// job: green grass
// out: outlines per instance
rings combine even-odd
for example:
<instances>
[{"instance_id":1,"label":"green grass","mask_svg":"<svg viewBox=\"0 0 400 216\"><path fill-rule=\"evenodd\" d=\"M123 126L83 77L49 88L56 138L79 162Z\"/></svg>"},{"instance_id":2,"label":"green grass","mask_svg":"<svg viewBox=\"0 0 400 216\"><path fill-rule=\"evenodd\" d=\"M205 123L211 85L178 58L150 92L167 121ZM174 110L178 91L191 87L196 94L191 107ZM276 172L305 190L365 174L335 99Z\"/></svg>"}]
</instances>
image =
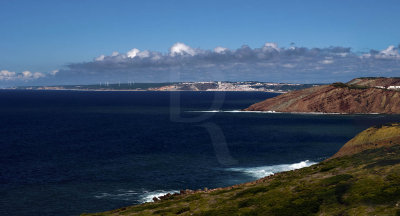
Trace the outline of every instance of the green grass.
<instances>
[{"instance_id":1,"label":"green grass","mask_svg":"<svg viewBox=\"0 0 400 216\"><path fill-rule=\"evenodd\" d=\"M333 158L312 166L297 170L279 173L273 176L262 179L256 182L239 185L225 189L198 192L193 194L176 195L157 202L127 207L107 212L83 215L199 215L256 215L287 216L332 215L400 215L400 146L396 140L398 136L393 139L393 145L366 150L356 154ZM390 137L400 133L398 124L388 124L383 126L369 128L351 140L349 145L358 144L365 142L381 142L381 138Z\"/></svg>"},{"instance_id":2,"label":"green grass","mask_svg":"<svg viewBox=\"0 0 400 216\"><path fill-rule=\"evenodd\" d=\"M97 215L235 215L271 215L288 216L317 215L321 214L330 215L350 215L354 212L359 212L360 215L394 215L399 214L400 210L396 205L400 200L400 145L370 150L352 156L340 157L298 170L280 173L262 182L237 186L236 188L176 196L168 200L162 200L155 203L149 203L141 205L128 207L118 210L102 213Z\"/></svg>"},{"instance_id":3,"label":"green grass","mask_svg":"<svg viewBox=\"0 0 400 216\"><path fill-rule=\"evenodd\" d=\"M351 84L347 84L339 82L335 82L337 83L334 83L331 85L337 88L343 88L356 89L361 90L371 88L367 86L355 85Z\"/></svg>"}]
</instances>

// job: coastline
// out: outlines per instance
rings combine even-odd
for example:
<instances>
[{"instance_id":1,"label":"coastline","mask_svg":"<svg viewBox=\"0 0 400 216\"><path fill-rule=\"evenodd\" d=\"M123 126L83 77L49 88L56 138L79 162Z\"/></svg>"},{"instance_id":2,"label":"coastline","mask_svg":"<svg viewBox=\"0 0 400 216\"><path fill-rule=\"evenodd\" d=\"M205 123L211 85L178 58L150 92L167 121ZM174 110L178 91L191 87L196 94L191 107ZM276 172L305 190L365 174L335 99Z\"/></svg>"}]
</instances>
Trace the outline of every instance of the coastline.
<instances>
[{"instance_id":1,"label":"coastline","mask_svg":"<svg viewBox=\"0 0 400 216\"><path fill-rule=\"evenodd\" d=\"M279 171L266 173L263 177L260 177L255 180L247 182L236 184L230 186L213 188L210 189L208 188L194 190L186 189L182 190L182 189L175 193L166 193L160 196L154 196L151 202L144 202L141 204L149 203L158 202L156 201L166 200L171 198L185 195L190 194L205 193L209 193L224 190L228 190L237 188L245 186L251 186L260 183L265 182L277 175L288 172L308 167L311 167L320 163L324 161L316 162L306 160L297 163L289 164L285 164L271 165L268 167L273 167L277 166L281 167L286 166L286 167ZM229 170L240 172L244 172L245 168L229 168Z\"/></svg>"},{"instance_id":2,"label":"coastline","mask_svg":"<svg viewBox=\"0 0 400 216\"><path fill-rule=\"evenodd\" d=\"M242 90L156 90L142 89L144 90L138 89L28 89L8 88L2 88L4 89L0 89L1 90L17 90L38 91L74 91L95 92L114 92L112 91L121 92L256 92L271 93L284 94L289 92L287 91L262 91L250 90L246 91Z\"/></svg>"},{"instance_id":3,"label":"coastline","mask_svg":"<svg viewBox=\"0 0 400 216\"><path fill-rule=\"evenodd\" d=\"M400 114L400 108L398 105L400 102L400 92L396 90L400 88L400 79L388 78L375 79L370 78L366 79L354 79L346 83L337 82L329 85L323 85L294 91L258 102L244 109L250 111L275 111L293 113L318 113L341 114L345 115L350 114Z\"/></svg>"},{"instance_id":4,"label":"coastline","mask_svg":"<svg viewBox=\"0 0 400 216\"><path fill-rule=\"evenodd\" d=\"M398 123L373 126L363 131L344 144L336 154L318 163L308 166L272 174L257 180L225 187L210 189L206 188L198 190L182 190L178 193L170 194L153 198L153 202L149 202L138 205L134 205L99 213L85 213L81 215L152 215L156 214L167 215L244 215L250 213L254 215L337 215L358 213L362 215L398 215L400 211L400 197L398 188L400 163L399 164L400 141L397 136L400 127Z\"/></svg>"},{"instance_id":5,"label":"coastline","mask_svg":"<svg viewBox=\"0 0 400 216\"><path fill-rule=\"evenodd\" d=\"M355 115L390 115L386 113L335 113L315 112L281 112L270 110L272 111L257 111L237 110L205 110L203 111L185 111L188 112L192 112L219 113L217 112L226 113L251 113L270 114L290 114L309 115ZM395 114L389 114L392 115L397 115Z\"/></svg>"}]
</instances>

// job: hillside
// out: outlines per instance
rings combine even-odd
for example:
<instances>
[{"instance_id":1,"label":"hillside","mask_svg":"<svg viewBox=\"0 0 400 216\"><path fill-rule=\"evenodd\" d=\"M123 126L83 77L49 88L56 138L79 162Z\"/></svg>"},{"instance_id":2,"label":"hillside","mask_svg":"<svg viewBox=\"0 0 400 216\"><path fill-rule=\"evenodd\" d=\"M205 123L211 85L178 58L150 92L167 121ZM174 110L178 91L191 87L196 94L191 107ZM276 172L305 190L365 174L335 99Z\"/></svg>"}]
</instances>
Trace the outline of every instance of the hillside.
<instances>
[{"instance_id":1,"label":"hillside","mask_svg":"<svg viewBox=\"0 0 400 216\"><path fill-rule=\"evenodd\" d=\"M315 165L297 170L280 173L251 182L226 188L193 192L187 192L183 191L179 194L166 196L156 202L127 207L102 213L86 214L82 215L229 215L275 215L279 216L314 215L400 215L400 161L399 124L389 124L382 126L369 128L347 143L338 153L345 152ZM365 144L375 147L360 148L353 154L345 149L350 146L361 146Z\"/></svg>"},{"instance_id":2,"label":"hillside","mask_svg":"<svg viewBox=\"0 0 400 216\"><path fill-rule=\"evenodd\" d=\"M254 104L243 110L250 111L265 111L288 112L308 112L331 113L341 113L345 114L362 113L375 113L396 114L400 114L400 91L394 89L400 85L400 78L358 78L346 83L336 83L329 85L318 86L291 92Z\"/></svg>"},{"instance_id":3,"label":"hillside","mask_svg":"<svg viewBox=\"0 0 400 216\"><path fill-rule=\"evenodd\" d=\"M382 125L369 128L356 136L344 145L332 158L340 157L347 155L352 155L369 149L373 149L381 147L386 146L400 145L400 123L394 123L392 124Z\"/></svg>"},{"instance_id":4,"label":"hillside","mask_svg":"<svg viewBox=\"0 0 400 216\"><path fill-rule=\"evenodd\" d=\"M400 86L400 79L398 78L386 78L380 77L374 78L370 78L366 77L368 78L356 78L348 82L348 84L353 85L363 86L370 87L382 86L387 88L391 86Z\"/></svg>"}]
</instances>

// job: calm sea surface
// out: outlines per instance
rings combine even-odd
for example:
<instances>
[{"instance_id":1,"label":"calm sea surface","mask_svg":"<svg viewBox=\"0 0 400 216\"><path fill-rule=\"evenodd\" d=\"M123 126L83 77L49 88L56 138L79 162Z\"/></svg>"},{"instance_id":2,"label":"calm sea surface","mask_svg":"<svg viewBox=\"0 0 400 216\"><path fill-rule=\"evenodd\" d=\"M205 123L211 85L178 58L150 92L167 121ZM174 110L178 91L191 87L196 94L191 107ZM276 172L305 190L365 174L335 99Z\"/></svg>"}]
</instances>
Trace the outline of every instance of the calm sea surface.
<instances>
[{"instance_id":1,"label":"calm sea surface","mask_svg":"<svg viewBox=\"0 0 400 216\"><path fill-rule=\"evenodd\" d=\"M104 211L152 200L153 196L182 189L215 188L250 181L275 172L302 167L322 160L333 154L348 140L367 127L387 122L400 121L400 115L321 115L265 113L248 113L236 111L277 94L253 92L107 92L49 91L18 91L0 90L0 215L78 215L84 212Z\"/></svg>"}]
</instances>

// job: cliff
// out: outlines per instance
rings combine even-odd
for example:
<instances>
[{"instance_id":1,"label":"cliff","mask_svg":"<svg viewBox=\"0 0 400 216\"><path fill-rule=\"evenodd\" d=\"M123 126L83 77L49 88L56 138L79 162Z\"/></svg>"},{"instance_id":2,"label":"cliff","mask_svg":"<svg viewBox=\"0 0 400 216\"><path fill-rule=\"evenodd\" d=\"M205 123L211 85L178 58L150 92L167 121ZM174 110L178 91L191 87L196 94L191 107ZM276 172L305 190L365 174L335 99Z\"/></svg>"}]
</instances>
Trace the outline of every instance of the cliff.
<instances>
[{"instance_id":1,"label":"cliff","mask_svg":"<svg viewBox=\"0 0 400 216\"><path fill-rule=\"evenodd\" d=\"M107 212L82 215L269 215L273 216L330 215L400 215L400 165L399 124L389 124L381 126L369 128L344 145L342 149L330 159L309 167L287 172L280 173L251 182L226 188L220 188L211 190L193 191L183 191L179 194L168 195L155 202L121 208Z\"/></svg>"},{"instance_id":2,"label":"cliff","mask_svg":"<svg viewBox=\"0 0 400 216\"><path fill-rule=\"evenodd\" d=\"M364 113L373 113L400 114L400 91L395 90L393 86L400 86L400 78L358 78L346 83L336 83L329 85L318 86L291 92L254 104L243 110L250 111L265 111L288 112L300 112L339 113L345 114Z\"/></svg>"}]
</instances>

